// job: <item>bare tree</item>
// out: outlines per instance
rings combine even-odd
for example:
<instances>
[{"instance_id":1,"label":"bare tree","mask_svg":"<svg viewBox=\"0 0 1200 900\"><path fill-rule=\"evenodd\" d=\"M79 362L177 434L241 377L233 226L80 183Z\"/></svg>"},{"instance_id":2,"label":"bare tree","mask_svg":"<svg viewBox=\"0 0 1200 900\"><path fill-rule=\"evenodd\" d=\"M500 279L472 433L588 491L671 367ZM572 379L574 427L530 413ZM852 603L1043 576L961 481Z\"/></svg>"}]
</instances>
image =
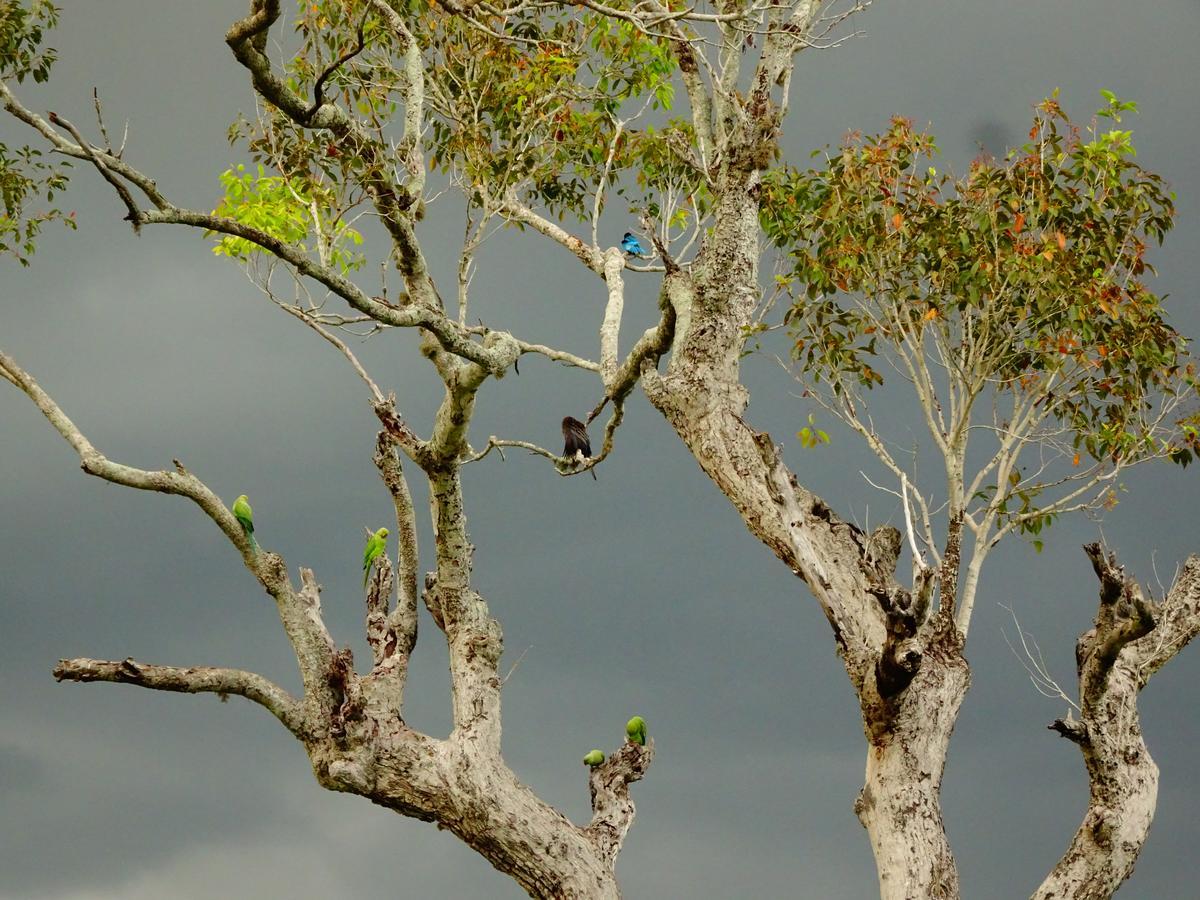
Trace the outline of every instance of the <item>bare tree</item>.
<instances>
[{"instance_id":1,"label":"bare tree","mask_svg":"<svg viewBox=\"0 0 1200 900\"><path fill-rule=\"evenodd\" d=\"M830 160L829 170L804 174L774 167L797 53L844 39L833 30L867 4L756 0L717 4L712 11L658 0L628 5L459 0L431 8L419 0L303 3L294 34L284 34L278 0L254 0L226 37L260 104L236 129L261 171L227 171L225 200L213 214L182 208L106 140L90 141L72 123L26 109L7 82L49 70L38 48L48 5L9 6L3 106L59 153L91 166L114 187L134 228L174 223L208 231L278 305L336 347L363 378L382 426L375 461L397 507L399 601L390 607L391 562L371 582L366 626L375 668L360 677L320 624L317 581L309 571L294 589L277 554L254 551L229 510L191 473L136 471L104 459L10 357L0 367L78 451L86 471L120 484L188 496L225 532L278 606L305 678L300 700L248 672L168 669L127 661L63 660L58 678L131 682L161 689L239 693L265 706L305 743L323 784L446 826L536 896L615 896L612 864L633 815L626 785L642 776L652 751L633 741L592 773L594 823L577 829L519 784L500 759L499 627L472 586L459 471L495 451L522 446L571 476L589 470L614 450L627 398L638 384L750 528L817 597L860 703L868 748L865 784L854 807L871 837L883 898L959 897L959 878L941 818L940 787L949 740L971 676L963 653L982 564L997 540L1014 531L1036 535L1059 514L1100 504L1122 466L1165 456L1190 462L1196 423L1170 421L1176 399L1195 387L1178 341L1139 282L1145 238L1165 233L1171 211L1153 176L1129 165L1120 131L1085 144L1051 133L1057 109L1045 108L1044 136L1021 166L985 166L960 184L912 173L929 145L906 128ZM1128 875L1146 833L1157 781L1131 712L1139 688L1198 628L1194 558L1156 609L1093 547L1102 586L1101 616L1080 647L1081 718L1055 727L1083 747L1094 789L1090 816L1040 896L1086 884L1084 896L1106 896ZM906 527L863 531L798 482L774 440L748 423L739 362L778 298L761 290L762 228L796 262L783 280L800 378L876 452L902 505ZM517 225L560 246L599 279L605 307L596 362L470 321L477 249L503 225ZM480 385L504 375L527 352L599 374L599 399L587 422L610 410L596 456L566 458L521 438L492 436L476 450L466 435ZM412 732L398 715L417 618L416 525L401 459L429 479L438 569L426 577L423 598L450 647L455 730L445 742ZM338 334L416 327L446 394L428 437L419 437ZM885 335L897 371L911 383L945 470L945 507L875 430L861 392L882 378L860 359ZM425 207L446 186L460 191L468 207L451 312L432 280L417 236ZM375 297L357 284L359 230L380 225L404 291ZM659 320L621 353L625 275L659 279ZM1074 315L1084 301L1149 304L1153 313L1129 333L1082 334ZM602 212L618 196L636 205L649 246L603 247L598 237ZM1066 190L1075 164L1100 211L1042 207L1043 189ZM16 210L59 175L10 166ZM1120 391L1094 375L1094 354L1125 351ZM969 475L967 444L979 432L996 441L992 454ZM686 96L687 119L669 117L677 84ZM1052 279L1035 267L1075 259ZM907 543L912 577L896 576ZM276 61L271 39L290 42Z\"/></svg>"}]
</instances>

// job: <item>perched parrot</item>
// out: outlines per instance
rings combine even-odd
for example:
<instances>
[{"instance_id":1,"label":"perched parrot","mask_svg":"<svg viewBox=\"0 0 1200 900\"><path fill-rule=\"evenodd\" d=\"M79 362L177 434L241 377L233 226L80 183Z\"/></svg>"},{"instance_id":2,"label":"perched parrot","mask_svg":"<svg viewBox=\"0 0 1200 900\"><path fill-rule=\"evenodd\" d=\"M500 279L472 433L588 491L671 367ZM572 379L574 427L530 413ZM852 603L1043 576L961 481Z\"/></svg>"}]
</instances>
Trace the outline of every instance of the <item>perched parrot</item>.
<instances>
[{"instance_id":1,"label":"perched parrot","mask_svg":"<svg viewBox=\"0 0 1200 900\"><path fill-rule=\"evenodd\" d=\"M593 749L584 756L583 762L590 767L595 767L601 765L605 759L604 753L598 749Z\"/></svg>"},{"instance_id":2,"label":"perched parrot","mask_svg":"<svg viewBox=\"0 0 1200 900\"><path fill-rule=\"evenodd\" d=\"M588 435L584 423L569 416L562 419L562 430L564 438L564 447L563 456L569 459L575 458L578 453L582 453L585 458L590 458L592 454ZM594 469L590 470L593 480L597 480Z\"/></svg>"},{"instance_id":3,"label":"perched parrot","mask_svg":"<svg viewBox=\"0 0 1200 900\"><path fill-rule=\"evenodd\" d=\"M363 585L365 590L371 571L372 565L377 558L385 552L387 539L389 532L387 528L380 528L369 537L365 547L363 561L364 578Z\"/></svg>"},{"instance_id":4,"label":"perched parrot","mask_svg":"<svg viewBox=\"0 0 1200 900\"><path fill-rule=\"evenodd\" d=\"M639 716L634 716L628 722L626 726L627 741L644 746L647 738L647 730L645 720Z\"/></svg>"},{"instance_id":5,"label":"perched parrot","mask_svg":"<svg viewBox=\"0 0 1200 900\"><path fill-rule=\"evenodd\" d=\"M242 494L235 499L231 511L242 527L250 542L252 550L257 551L257 543L254 535L253 512L246 495Z\"/></svg>"},{"instance_id":6,"label":"perched parrot","mask_svg":"<svg viewBox=\"0 0 1200 900\"><path fill-rule=\"evenodd\" d=\"M623 237L621 243L621 247L627 255L642 257L647 256L648 252L644 246L636 236L630 232L626 232Z\"/></svg>"}]
</instances>

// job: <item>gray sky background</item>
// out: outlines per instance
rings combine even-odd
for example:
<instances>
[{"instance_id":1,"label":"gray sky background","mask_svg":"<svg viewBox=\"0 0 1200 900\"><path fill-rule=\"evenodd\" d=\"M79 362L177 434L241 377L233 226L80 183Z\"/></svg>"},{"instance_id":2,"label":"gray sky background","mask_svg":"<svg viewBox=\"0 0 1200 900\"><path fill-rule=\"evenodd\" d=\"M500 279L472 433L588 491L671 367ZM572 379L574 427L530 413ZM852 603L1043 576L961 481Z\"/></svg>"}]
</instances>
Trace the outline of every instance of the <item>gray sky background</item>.
<instances>
[{"instance_id":1,"label":"gray sky background","mask_svg":"<svg viewBox=\"0 0 1200 900\"><path fill-rule=\"evenodd\" d=\"M817 604L746 528L655 412L638 396L598 481L559 478L544 462L518 453L472 466L465 478L478 584L505 629L508 662L529 649L505 690L505 758L525 781L578 822L588 815L583 752L618 745L627 716L643 713L659 746L655 767L636 791L639 813L618 867L629 898L797 897L854 900L876 892L868 842L850 807L862 780L864 746L856 704ZM108 685L56 685L49 673L58 657L78 655L248 667L295 687L294 664L271 605L210 522L181 500L120 489L83 476L71 451L21 394L0 385L0 896L7 898L323 898L390 894L442 898L517 898L519 890L449 835L315 785L301 747L257 706ZM359 568L363 526L387 522L390 505L370 461L376 426L359 383L341 358L270 304L196 233L150 228L138 239L119 221L124 210L95 174L79 169L65 204L80 217L78 233L48 233L30 271L5 261L0 288L0 344L39 379L96 445L117 461L158 469L177 456L226 499L249 492L263 544L318 572L330 630L363 657ZM1059 85L1073 118L1086 122L1103 86L1142 105L1132 124L1142 163L1164 175L1179 193L1178 227L1154 258L1182 331L1200 334L1191 270L1200 248L1200 95L1196 90L1200 9L1195 0L960 3L881 2L853 22L867 33L840 49L801 57L785 144L795 162L851 129L880 130L893 112L933 125L950 165L961 169L982 140L993 152L1023 140L1031 104ZM1098 535L1096 524L1078 519L1054 527L1043 555L1013 541L989 560L968 651L975 675L950 752L943 799L967 899L1027 896L1065 847L1085 807L1086 783L1078 751L1044 728L1064 708L1036 694L1000 635L1011 603L1064 685L1073 683L1073 642L1095 612L1096 584L1079 544ZM28 103L90 125L90 88L100 87L111 125L130 119L129 157L179 203L211 209L218 197L217 173L244 158L226 144L225 125L252 100L221 36L245 3L65 2L52 85L22 92ZM1142 699L1143 727L1163 774L1158 816L1125 898L1196 897L1200 651L1191 648L1158 675ZM504 235L486 249L472 307L492 325L594 357L603 293L561 250L532 235ZM1177 560L1199 550L1196 471L1164 467L1135 472L1103 532L1137 578L1168 583ZM520 375L485 387L474 430L556 444L560 417L589 410L597 394L591 377L527 357ZM789 461L839 512L880 523L895 511L856 474L871 463L847 436L831 448L807 453L788 440ZM426 431L439 392L412 335L392 333L363 348L364 358L418 430ZM427 617L413 660L406 719L434 735L450 728L445 650ZM809 412L777 365L765 358L747 361L753 424L787 440ZM449 280L460 221L435 211L423 234L437 276ZM653 313L653 282L632 276L625 335L637 334ZM18 145L28 136L2 119L0 141ZM608 222L614 242L626 226L616 214Z\"/></svg>"}]
</instances>

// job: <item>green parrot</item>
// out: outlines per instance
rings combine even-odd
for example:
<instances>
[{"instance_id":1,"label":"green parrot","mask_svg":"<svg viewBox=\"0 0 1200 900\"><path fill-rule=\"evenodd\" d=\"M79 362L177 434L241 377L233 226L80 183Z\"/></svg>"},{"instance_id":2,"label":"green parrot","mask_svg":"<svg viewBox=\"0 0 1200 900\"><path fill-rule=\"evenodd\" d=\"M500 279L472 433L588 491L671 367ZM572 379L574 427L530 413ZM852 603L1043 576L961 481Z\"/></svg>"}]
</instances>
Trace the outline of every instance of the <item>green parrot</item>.
<instances>
[{"instance_id":1,"label":"green parrot","mask_svg":"<svg viewBox=\"0 0 1200 900\"><path fill-rule=\"evenodd\" d=\"M253 512L246 495L242 494L237 497L232 506L232 513L242 527L249 540L252 550L257 551L257 543L254 535Z\"/></svg>"},{"instance_id":2,"label":"green parrot","mask_svg":"<svg viewBox=\"0 0 1200 900\"><path fill-rule=\"evenodd\" d=\"M595 767L601 765L605 759L604 753L598 749L593 749L584 756L583 762L590 767Z\"/></svg>"},{"instance_id":3,"label":"green parrot","mask_svg":"<svg viewBox=\"0 0 1200 900\"><path fill-rule=\"evenodd\" d=\"M646 744L647 734L646 722L641 716L634 716L627 722L626 729L627 739L629 742L636 743L643 746Z\"/></svg>"},{"instance_id":4,"label":"green parrot","mask_svg":"<svg viewBox=\"0 0 1200 900\"><path fill-rule=\"evenodd\" d=\"M365 591L370 574L372 565L377 558L386 551L386 542L389 532L387 528L380 528L369 537L365 547L363 561L364 578L363 585Z\"/></svg>"}]
</instances>

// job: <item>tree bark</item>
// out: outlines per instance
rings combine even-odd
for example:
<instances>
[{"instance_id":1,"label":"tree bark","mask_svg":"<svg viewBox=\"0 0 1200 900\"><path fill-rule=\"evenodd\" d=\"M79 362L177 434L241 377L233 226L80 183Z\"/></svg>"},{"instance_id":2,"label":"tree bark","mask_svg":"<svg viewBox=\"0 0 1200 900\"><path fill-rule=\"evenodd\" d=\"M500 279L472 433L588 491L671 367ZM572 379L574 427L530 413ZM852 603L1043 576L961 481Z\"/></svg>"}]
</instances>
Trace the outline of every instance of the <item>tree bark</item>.
<instances>
[{"instance_id":1,"label":"tree bark","mask_svg":"<svg viewBox=\"0 0 1200 900\"><path fill-rule=\"evenodd\" d=\"M448 387L431 440L415 454L431 484L437 569L427 576L425 600L450 649L455 730L442 741L411 730L401 717L408 657L417 639L412 566L416 565L415 538L411 533L411 499L392 446L396 434L407 434L388 403L377 408L386 430L378 437L376 463L395 500L401 543L400 597L394 610L389 607L395 576L387 553L376 561L368 585L364 626L373 664L369 674L358 675L350 649L337 649L324 624L316 574L302 567L300 588L293 587L281 556L248 540L238 521L213 492L176 460L175 471L142 471L111 461L96 449L34 379L0 351L0 376L25 393L80 456L84 472L132 488L188 497L222 530L266 592L274 598L300 668L305 693L297 699L259 674L226 668L160 666L132 660L63 659L53 670L57 681L126 683L163 691L241 696L266 708L305 745L318 783L331 790L354 793L409 817L436 822L460 838L537 898L619 898L614 862L635 814L628 785L641 779L653 758L653 747L629 743L590 773L593 819L587 826L577 826L521 783L502 760L499 662L502 650L501 628L470 581L473 548L468 539L459 471L474 394L487 375L484 369L441 351L431 351Z\"/></svg>"},{"instance_id":2,"label":"tree bark","mask_svg":"<svg viewBox=\"0 0 1200 900\"><path fill-rule=\"evenodd\" d=\"M1146 839L1156 808L1159 771L1143 740L1137 705L1138 695L1154 673L1182 649L1200 630L1200 557L1189 557L1163 601L1156 605L1144 597L1139 585L1127 578L1115 559L1095 543L1084 546L1101 584L1099 610L1093 627L1080 636L1076 649L1081 717L1057 720L1048 727L1080 746L1089 779L1089 804L1083 820L1065 854L1033 895L1034 900L1099 900L1110 897L1130 875Z\"/></svg>"},{"instance_id":3,"label":"tree bark","mask_svg":"<svg viewBox=\"0 0 1200 900\"><path fill-rule=\"evenodd\" d=\"M899 587L894 578L900 538L893 528L870 535L839 519L826 503L799 484L768 435L755 431L742 417L750 396L738 379L745 330L759 301L758 156L745 152L746 169L725 168L719 187L715 224L688 276L668 294L676 312L675 340L665 373L645 372L642 383L650 400L665 416L706 473L729 498L753 534L769 546L814 593L832 627L839 652L860 701L868 746L865 785L854 807L868 832L875 855L882 897L891 900L916 897L958 898L958 874L942 822L940 791L948 742L969 683L969 671L950 606L936 614L928 606L938 573L920 572L911 591Z\"/></svg>"},{"instance_id":4,"label":"tree bark","mask_svg":"<svg viewBox=\"0 0 1200 900\"><path fill-rule=\"evenodd\" d=\"M875 857L882 900L905 900L917 897L942 899L959 897L959 883L955 862L946 837L939 799L944 765L953 728L970 680L969 671L953 632L945 631L927 650L922 663L911 683L899 696L863 713L868 742L865 784L855 804L855 812L867 830Z\"/></svg>"}]
</instances>

